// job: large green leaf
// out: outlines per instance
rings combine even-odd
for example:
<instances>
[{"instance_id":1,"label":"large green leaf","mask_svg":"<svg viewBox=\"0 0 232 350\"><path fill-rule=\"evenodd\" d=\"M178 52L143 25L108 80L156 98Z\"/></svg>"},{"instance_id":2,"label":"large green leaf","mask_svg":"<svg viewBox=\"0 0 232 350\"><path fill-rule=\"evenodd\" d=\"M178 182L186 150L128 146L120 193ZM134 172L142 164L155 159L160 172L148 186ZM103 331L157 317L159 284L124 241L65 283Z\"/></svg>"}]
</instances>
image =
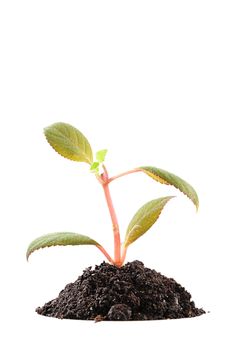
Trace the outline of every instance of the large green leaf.
<instances>
[{"instance_id":1,"label":"large green leaf","mask_svg":"<svg viewBox=\"0 0 232 350\"><path fill-rule=\"evenodd\" d=\"M68 124L59 122L61 123L56 123L51 125L44 129L45 136L48 142L54 149L57 152L62 156L71 160L82 162L87 162L85 163L91 164L93 160L93 156L91 147L88 141L84 135L78 130L72 126Z\"/></svg>"},{"instance_id":2,"label":"large green leaf","mask_svg":"<svg viewBox=\"0 0 232 350\"><path fill-rule=\"evenodd\" d=\"M36 250L47 247L54 246L76 245L93 245L100 246L96 241L92 239L87 236L75 233L65 232L61 232L59 233L55 233L44 235L39 237L33 241L31 243L28 248L26 254L27 258L27 260L31 253L32 253Z\"/></svg>"},{"instance_id":3,"label":"large green leaf","mask_svg":"<svg viewBox=\"0 0 232 350\"><path fill-rule=\"evenodd\" d=\"M199 205L199 201L198 196L195 190L191 185L181 178L169 172L159 168L148 166L144 166L137 169L139 169L152 178L159 182L163 184L170 185L172 185L178 189L183 193L188 196L188 197L195 205L198 210Z\"/></svg>"},{"instance_id":4,"label":"large green leaf","mask_svg":"<svg viewBox=\"0 0 232 350\"><path fill-rule=\"evenodd\" d=\"M129 224L126 234L125 240L124 242L124 246L127 247L145 233L146 233L151 226L156 222L160 215L162 211L162 210L167 203L174 196L170 196L166 197L163 197L150 201L141 207L134 216Z\"/></svg>"}]
</instances>

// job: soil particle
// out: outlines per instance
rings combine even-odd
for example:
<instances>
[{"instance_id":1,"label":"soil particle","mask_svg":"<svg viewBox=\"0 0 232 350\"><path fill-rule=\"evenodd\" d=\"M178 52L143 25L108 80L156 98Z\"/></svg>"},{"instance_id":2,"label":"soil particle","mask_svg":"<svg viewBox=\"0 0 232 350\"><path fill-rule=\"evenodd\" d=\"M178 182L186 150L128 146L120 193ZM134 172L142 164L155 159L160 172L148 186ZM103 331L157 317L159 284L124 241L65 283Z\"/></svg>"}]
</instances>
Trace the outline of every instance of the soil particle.
<instances>
[{"instance_id":1,"label":"soil particle","mask_svg":"<svg viewBox=\"0 0 232 350\"><path fill-rule=\"evenodd\" d=\"M110 320L116 320L121 321L130 320L132 315L132 311L130 307L128 305L122 304L116 304L112 306L111 307L107 315L107 319Z\"/></svg>"},{"instance_id":2,"label":"soil particle","mask_svg":"<svg viewBox=\"0 0 232 350\"><path fill-rule=\"evenodd\" d=\"M194 303L191 299L191 295L179 284L173 278L168 278L155 271L145 267L141 261L133 261L120 268L104 262L93 269L89 266L75 282L69 284L61 291L56 299L50 301L43 306L36 309L37 313L46 316L70 319L94 320L97 322L104 320L124 321L133 320L144 320L169 319L191 317L202 315L206 311L196 308Z\"/></svg>"}]
</instances>

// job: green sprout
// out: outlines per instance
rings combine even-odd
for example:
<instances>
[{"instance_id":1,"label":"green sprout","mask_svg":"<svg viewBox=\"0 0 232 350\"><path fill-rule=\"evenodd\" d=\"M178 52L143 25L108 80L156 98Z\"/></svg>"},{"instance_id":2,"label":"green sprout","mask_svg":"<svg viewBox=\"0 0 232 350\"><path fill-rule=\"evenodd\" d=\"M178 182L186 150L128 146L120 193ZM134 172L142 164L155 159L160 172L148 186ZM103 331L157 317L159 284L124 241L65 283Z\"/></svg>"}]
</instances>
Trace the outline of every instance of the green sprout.
<instances>
[{"instance_id":1,"label":"green sprout","mask_svg":"<svg viewBox=\"0 0 232 350\"><path fill-rule=\"evenodd\" d=\"M27 259L35 251L41 248L62 245L95 245L104 255L111 264L121 267L124 263L126 256L128 247L151 228L157 220L165 206L173 196L167 196L152 200L143 205L136 213L131 220L128 226L123 243L121 241L120 230L109 187L110 183L123 176L138 172L145 174L162 184L174 186L187 196L194 204L198 210L199 202L197 194L191 185L179 177L167 171L151 166L142 166L122 173L112 177L110 177L104 163L107 151L106 149L101 150L96 153L96 160L93 160L93 154L92 149L86 137L78 130L69 124L63 123L56 123L44 129L44 133L47 140L51 147L62 156L73 161L89 163L90 169L102 187L104 192L112 223L114 242L114 257L110 256L103 246L91 238L87 236L76 233L64 232L53 233L41 236L33 241L29 246L27 250Z\"/></svg>"}]
</instances>

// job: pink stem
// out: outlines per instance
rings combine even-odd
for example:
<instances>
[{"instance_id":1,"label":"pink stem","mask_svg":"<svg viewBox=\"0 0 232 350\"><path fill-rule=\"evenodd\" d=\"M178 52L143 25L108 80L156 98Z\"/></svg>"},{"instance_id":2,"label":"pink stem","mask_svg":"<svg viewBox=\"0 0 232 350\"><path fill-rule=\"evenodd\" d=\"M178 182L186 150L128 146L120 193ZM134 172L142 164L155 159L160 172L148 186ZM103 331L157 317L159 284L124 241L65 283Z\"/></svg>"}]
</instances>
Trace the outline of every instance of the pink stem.
<instances>
[{"instance_id":1,"label":"pink stem","mask_svg":"<svg viewBox=\"0 0 232 350\"><path fill-rule=\"evenodd\" d=\"M108 173L106 167L102 165L104 172L101 176L99 174L97 177L98 181L100 182L103 187L104 192L112 222L113 227L114 239L114 260L112 259L102 246L97 246L110 262L115 265L121 267L124 263L127 251L127 247L124 247L121 256L121 244L119 227L117 218L113 204L109 188L109 183L116 179L129 174L134 173L141 171L141 169L133 169L131 170L109 178Z\"/></svg>"},{"instance_id":2,"label":"pink stem","mask_svg":"<svg viewBox=\"0 0 232 350\"><path fill-rule=\"evenodd\" d=\"M129 174L139 172L142 170L140 169L134 169L130 170L126 172L124 172L118 175L112 177L108 179L108 183L112 182L114 180Z\"/></svg>"},{"instance_id":3,"label":"pink stem","mask_svg":"<svg viewBox=\"0 0 232 350\"><path fill-rule=\"evenodd\" d=\"M98 245L97 246L97 247L105 256L110 263L114 264L114 261L113 260L107 252L102 246Z\"/></svg>"},{"instance_id":4,"label":"pink stem","mask_svg":"<svg viewBox=\"0 0 232 350\"><path fill-rule=\"evenodd\" d=\"M119 227L117 218L113 204L108 184L109 184L108 173L104 165L103 164L104 173L102 176L104 183L102 184L104 192L112 222L113 227L114 239L114 264L120 266L121 264L121 245Z\"/></svg>"},{"instance_id":5,"label":"pink stem","mask_svg":"<svg viewBox=\"0 0 232 350\"><path fill-rule=\"evenodd\" d=\"M124 247L122 252L121 259L121 265L123 265L126 257L127 251L127 247Z\"/></svg>"}]
</instances>

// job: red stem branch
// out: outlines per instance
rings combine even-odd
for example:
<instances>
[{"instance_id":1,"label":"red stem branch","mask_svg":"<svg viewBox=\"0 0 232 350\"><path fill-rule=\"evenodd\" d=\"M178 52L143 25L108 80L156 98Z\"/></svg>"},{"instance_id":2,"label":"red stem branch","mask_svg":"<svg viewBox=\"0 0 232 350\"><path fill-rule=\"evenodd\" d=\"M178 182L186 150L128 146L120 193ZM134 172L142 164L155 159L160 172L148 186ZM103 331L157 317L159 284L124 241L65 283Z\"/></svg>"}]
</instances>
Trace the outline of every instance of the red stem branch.
<instances>
[{"instance_id":1,"label":"red stem branch","mask_svg":"<svg viewBox=\"0 0 232 350\"><path fill-rule=\"evenodd\" d=\"M99 245L97 245L97 247L105 256L110 263L114 264L114 261L103 247Z\"/></svg>"},{"instance_id":2,"label":"red stem branch","mask_svg":"<svg viewBox=\"0 0 232 350\"><path fill-rule=\"evenodd\" d=\"M127 175L130 174L134 173L139 172L142 170L140 169L134 169L130 170L126 172L124 172L118 175L112 177L108 179L108 183L113 182L111 181L115 181L114 180Z\"/></svg>"}]
</instances>

